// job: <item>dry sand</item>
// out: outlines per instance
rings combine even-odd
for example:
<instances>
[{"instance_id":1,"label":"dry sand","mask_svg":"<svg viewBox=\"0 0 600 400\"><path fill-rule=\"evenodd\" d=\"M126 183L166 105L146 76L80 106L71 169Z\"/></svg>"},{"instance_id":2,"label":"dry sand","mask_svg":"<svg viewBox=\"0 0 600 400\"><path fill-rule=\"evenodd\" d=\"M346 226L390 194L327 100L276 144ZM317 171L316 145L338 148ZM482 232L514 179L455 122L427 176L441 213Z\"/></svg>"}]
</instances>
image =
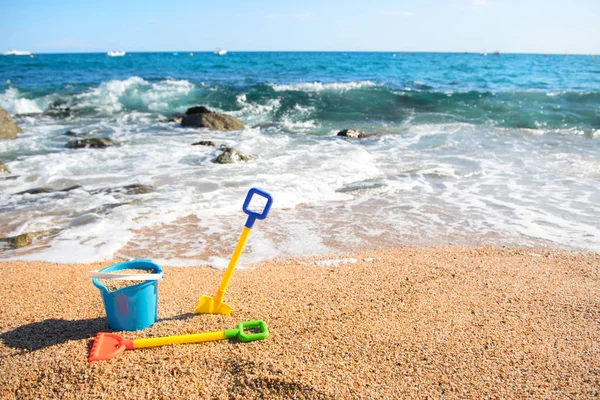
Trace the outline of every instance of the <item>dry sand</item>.
<instances>
[{"instance_id":1,"label":"dry sand","mask_svg":"<svg viewBox=\"0 0 600 400\"><path fill-rule=\"evenodd\" d=\"M159 283L159 322L147 330L123 334L130 338L192 333L232 328L243 320L264 319L272 334L267 340L249 343L223 341L127 351L111 361L87 363L88 352L96 332L108 330L99 292L92 284L86 272L111 264L69 265L29 262L0 262L0 395L4 398L117 398L121 399L270 398L597 398L600 393L600 254L541 250L446 248L403 248L340 256L346 263L318 262L335 258L293 259L263 263L250 270L237 270L225 298L234 309L232 316L190 315L201 294L213 295L223 273L206 267L164 268L166 279Z\"/></svg>"}]
</instances>

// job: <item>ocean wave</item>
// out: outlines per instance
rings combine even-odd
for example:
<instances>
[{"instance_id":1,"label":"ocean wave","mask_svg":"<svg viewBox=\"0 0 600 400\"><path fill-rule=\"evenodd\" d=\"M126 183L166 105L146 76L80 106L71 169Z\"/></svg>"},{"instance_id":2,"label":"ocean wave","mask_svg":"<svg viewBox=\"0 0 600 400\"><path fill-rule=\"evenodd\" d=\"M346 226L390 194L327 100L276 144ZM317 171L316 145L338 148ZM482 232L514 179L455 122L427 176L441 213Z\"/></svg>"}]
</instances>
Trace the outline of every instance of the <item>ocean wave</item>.
<instances>
[{"instance_id":1,"label":"ocean wave","mask_svg":"<svg viewBox=\"0 0 600 400\"><path fill-rule=\"evenodd\" d=\"M323 133L329 129L344 128L348 125L365 126L400 125L409 120L414 124L441 124L459 122L505 128L532 129L542 132L571 129L575 132L593 137L599 125L597 105L600 101L600 91L561 91L549 92L527 91L499 92L491 91L434 91L422 81L412 80L413 87L400 89L392 85L365 81L322 83L318 82L289 84L257 83L252 85L193 82L168 78L152 82L136 76L125 79L105 81L95 86L64 87L59 91L34 97L34 92L23 92L8 83L7 88L0 96L0 105L14 115L40 113L56 106L67 107L88 117L122 114L137 112L164 115L183 113L189 106L204 105L220 112L228 112L250 125L261 123L275 123L283 125L286 131Z\"/></svg>"},{"instance_id":2,"label":"ocean wave","mask_svg":"<svg viewBox=\"0 0 600 400\"><path fill-rule=\"evenodd\" d=\"M7 83L9 86L3 94L0 94L0 106L6 110L11 114L15 115L24 114L32 114L41 113L42 109L36 100L27 99L23 97L19 90L11 86L9 80Z\"/></svg>"},{"instance_id":3,"label":"ocean wave","mask_svg":"<svg viewBox=\"0 0 600 400\"><path fill-rule=\"evenodd\" d=\"M170 102L179 102L184 98L194 89L194 85L188 81L168 79L154 83L149 82L136 76L123 80L113 80L103 83L99 86L77 96L73 108L77 109L84 108L91 108L103 113L110 114L128 109L141 110L146 109L150 111L163 112L171 111Z\"/></svg>"}]
</instances>

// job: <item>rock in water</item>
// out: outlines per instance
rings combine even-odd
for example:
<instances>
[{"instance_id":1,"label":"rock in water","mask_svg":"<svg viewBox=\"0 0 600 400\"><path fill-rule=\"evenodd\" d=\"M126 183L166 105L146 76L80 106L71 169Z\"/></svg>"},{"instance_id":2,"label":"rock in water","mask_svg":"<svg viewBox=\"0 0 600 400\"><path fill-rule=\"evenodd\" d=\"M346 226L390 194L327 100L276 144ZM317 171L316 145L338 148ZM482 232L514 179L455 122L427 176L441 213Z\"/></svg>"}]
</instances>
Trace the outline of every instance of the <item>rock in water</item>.
<instances>
[{"instance_id":1,"label":"rock in water","mask_svg":"<svg viewBox=\"0 0 600 400\"><path fill-rule=\"evenodd\" d=\"M107 138L90 138L86 139L79 139L70 141L66 145L67 148L75 149L82 148L103 148L111 146L115 144L111 139Z\"/></svg>"},{"instance_id":2,"label":"rock in water","mask_svg":"<svg viewBox=\"0 0 600 400\"><path fill-rule=\"evenodd\" d=\"M230 147L223 147L223 152L217 157L212 162L217 163L224 164L229 163L246 162L252 159L251 157L239 152L235 149Z\"/></svg>"},{"instance_id":3,"label":"rock in water","mask_svg":"<svg viewBox=\"0 0 600 400\"><path fill-rule=\"evenodd\" d=\"M87 133L80 133L73 130L69 130L64 134L67 136L75 136L86 137L90 135Z\"/></svg>"},{"instance_id":4,"label":"rock in water","mask_svg":"<svg viewBox=\"0 0 600 400\"><path fill-rule=\"evenodd\" d=\"M49 109L44 111L43 114L49 116L56 118L66 118L72 115L72 110L68 107L64 108L53 106L52 105Z\"/></svg>"},{"instance_id":5,"label":"rock in water","mask_svg":"<svg viewBox=\"0 0 600 400\"><path fill-rule=\"evenodd\" d=\"M145 194L154 192L155 188L151 186L142 184L132 184L120 187L105 188L92 190L88 193L92 194L105 193L111 194L114 193L119 193L128 195Z\"/></svg>"},{"instance_id":6,"label":"rock in water","mask_svg":"<svg viewBox=\"0 0 600 400\"><path fill-rule=\"evenodd\" d=\"M6 166L0 161L0 173L5 173L10 174L10 172Z\"/></svg>"},{"instance_id":7,"label":"rock in water","mask_svg":"<svg viewBox=\"0 0 600 400\"><path fill-rule=\"evenodd\" d=\"M75 189L84 188L80 185L73 185L75 186L68 187L64 189L54 190L56 189L42 187L34 188L26 190L16 193L16 195L20 195L29 194L34 195L47 193L62 192L68 192Z\"/></svg>"},{"instance_id":8,"label":"rock in water","mask_svg":"<svg viewBox=\"0 0 600 400\"><path fill-rule=\"evenodd\" d=\"M48 230L33 232L24 233L16 236L4 238L0 239L0 241L7 243L8 247L12 249L16 249L24 247L32 244L35 239L40 238L51 236L58 234L62 229L51 229Z\"/></svg>"},{"instance_id":9,"label":"rock in water","mask_svg":"<svg viewBox=\"0 0 600 400\"><path fill-rule=\"evenodd\" d=\"M193 107L188 109L185 114L187 115L200 114L206 114L211 113L213 112L203 106L196 106L198 107Z\"/></svg>"},{"instance_id":10,"label":"rock in water","mask_svg":"<svg viewBox=\"0 0 600 400\"><path fill-rule=\"evenodd\" d=\"M341 136L351 138L365 138L367 134L365 134L359 130L355 129L345 129L337 133L337 136Z\"/></svg>"},{"instance_id":11,"label":"rock in water","mask_svg":"<svg viewBox=\"0 0 600 400\"><path fill-rule=\"evenodd\" d=\"M13 121L9 113L0 106L0 140L11 139L17 139L17 134L23 132L21 128Z\"/></svg>"},{"instance_id":12,"label":"rock in water","mask_svg":"<svg viewBox=\"0 0 600 400\"><path fill-rule=\"evenodd\" d=\"M214 142L212 141L201 141L197 142L191 144L193 145L210 146L214 147L216 146Z\"/></svg>"},{"instance_id":13,"label":"rock in water","mask_svg":"<svg viewBox=\"0 0 600 400\"><path fill-rule=\"evenodd\" d=\"M222 130L226 131L235 130L242 130L246 127L240 120L226 114L210 113L196 114L186 115L181 122L181 127L201 127L208 128L212 130Z\"/></svg>"}]
</instances>

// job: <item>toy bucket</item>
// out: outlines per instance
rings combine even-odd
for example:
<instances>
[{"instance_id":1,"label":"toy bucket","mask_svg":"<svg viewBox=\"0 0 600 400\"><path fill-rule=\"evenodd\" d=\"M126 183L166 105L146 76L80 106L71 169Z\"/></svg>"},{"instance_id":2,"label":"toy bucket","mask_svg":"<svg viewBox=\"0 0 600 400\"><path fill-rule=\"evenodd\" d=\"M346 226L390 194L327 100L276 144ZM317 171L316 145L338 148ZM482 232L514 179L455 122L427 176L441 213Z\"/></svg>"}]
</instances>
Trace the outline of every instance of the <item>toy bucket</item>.
<instances>
[{"instance_id":1,"label":"toy bucket","mask_svg":"<svg viewBox=\"0 0 600 400\"><path fill-rule=\"evenodd\" d=\"M154 324L158 317L158 280L163 278L163 272L160 266L149 260L134 260L112 265L97 271L89 272L93 283L101 292L109 325L113 330L130 331L144 329ZM141 283L121 288L110 292L98 279L135 280L140 280ZM125 269L135 269L152 270L152 274L117 274L113 272Z\"/></svg>"}]
</instances>

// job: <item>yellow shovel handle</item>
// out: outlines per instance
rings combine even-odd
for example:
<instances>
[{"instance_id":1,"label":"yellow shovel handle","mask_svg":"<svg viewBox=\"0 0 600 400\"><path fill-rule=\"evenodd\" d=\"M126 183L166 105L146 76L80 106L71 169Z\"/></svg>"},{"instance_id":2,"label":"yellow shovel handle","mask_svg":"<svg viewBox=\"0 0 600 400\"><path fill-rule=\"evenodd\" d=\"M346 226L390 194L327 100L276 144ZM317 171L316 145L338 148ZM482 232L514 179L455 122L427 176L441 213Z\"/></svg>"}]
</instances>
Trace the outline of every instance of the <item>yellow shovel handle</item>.
<instances>
[{"instance_id":1,"label":"yellow shovel handle","mask_svg":"<svg viewBox=\"0 0 600 400\"><path fill-rule=\"evenodd\" d=\"M144 348L161 346L174 344L197 343L201 342L225 339L225 331L220 331L218 332L210 332L206 333L171 336L155 338L138 339L134 340L134 348Z\"/></svg>"},{"instance_id":2,"label":"yellow shovel handle","mask_svg":"<svg viewBox=\"0 0 600 400\"><path fill-rule=\"evenodd\" d=\"M238 261L245 246L247 240L250 233L251 229L245 226L241 235L233 254L227 269L223 277L220 285L215 296L214 295L215 302L222 302L225 293Z\"/></svg>"}]
</instances>

